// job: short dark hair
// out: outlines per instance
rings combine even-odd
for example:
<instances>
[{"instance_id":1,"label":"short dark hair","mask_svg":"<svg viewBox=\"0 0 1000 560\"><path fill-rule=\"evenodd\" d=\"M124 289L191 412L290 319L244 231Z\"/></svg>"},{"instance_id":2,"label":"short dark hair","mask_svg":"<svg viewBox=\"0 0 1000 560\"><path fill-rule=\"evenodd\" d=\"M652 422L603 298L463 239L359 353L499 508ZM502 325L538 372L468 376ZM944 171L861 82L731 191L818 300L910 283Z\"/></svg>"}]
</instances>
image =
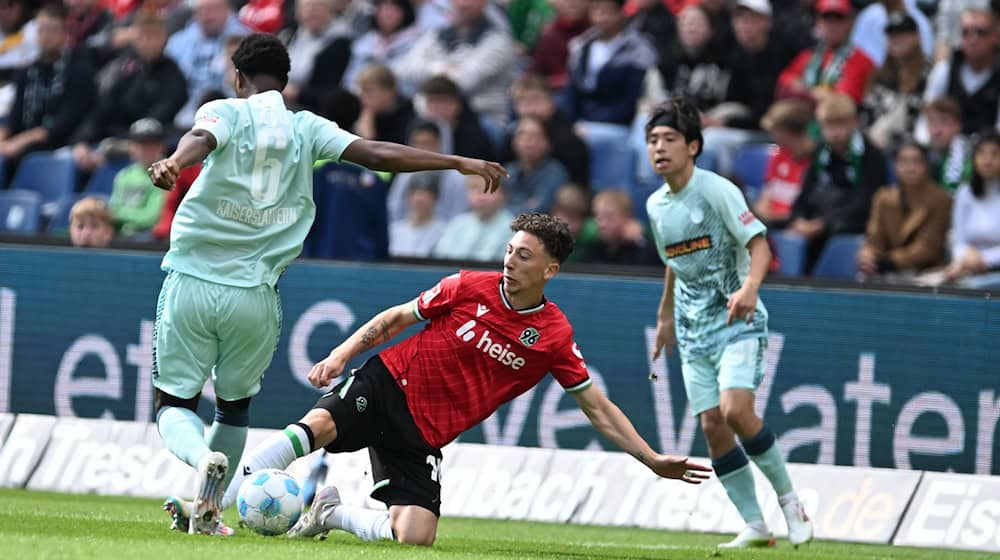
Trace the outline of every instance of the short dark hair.
<instances>
[{"instance_id":1,"label":"short dark hair","mask_svg":"<svg viewBox=\"0 0 1000 560\"><path fill-rule=\"evenodd\" d=\"M458 85L452 80L446 76L442 75L437 75L426 80L421 87L421 92L426 96L447 96L458 100L462 100L462 94Z\"/></svg>"},{"instance_id":2,"label":"short dark hair","mask_svg":"<svg viewBox=\"0 0 1000 560\"><path fill-rule=\"evenodd\" d=\"M407 134L408 139L412 137L412 135L418 132L425 132L431 134L440 140L442 137L442 131L438 124L431 120L418 117L411 122Z\"/></svg>"},{"instance_id":3,"label":"short dark hair","mask_svg":"<svg viewBox=\"0 0 1000 560\"><path fill-rule=\"evenodd\" d=\"M650 117L645 127L647 138L654 127L661 126L667 126L673 128L683 135L687 144L698 140L699 144L695 159L701 154L704 146L700 113L695 104L684 97L677 96L657 106Z\"/></svg>"},{"instance_id":4,"label":"short dark hair","mask_svg":"<svg viewBox=\"0 0 1000 560\"><path fill-rule=\"evenodd\" d=\"M516 217L512 222L510 228L515 233L522 231L532 234L540 240L547 253L561 264L567 259L574 249L574 240L566 222L559 218L548 214L538 213L524 213Z\"/></svg>"},{"instance_id":5,"label":"short dark hair","mask_svg":"<svg viewBox=\"0 0 1000 560\"><path fill-rule=\"evenodd\" d=\"M38 15L44 15L50 18L59 20L65 22L68 17L68 11L62 2L47 2L38 10Z\"/></svg>"},{"instance_id":6,"label":"short dark hair","mask_svg":"<svg viewBox=\"0 0 1000 560\"><path fill-rule=\"evenodd\" d=\"M272 35L261 33L254 33L243 38L231 58L236 70L248 78L263 75L273 77L284 86L287 82L290 69L290 60L287 50L278 38Z\"/></svg>"},{"instance_id":7,"label":"short dark hair","mask_svg":"<svg viewBox=\"0 0 1000 560\"><path fill-rule=\"evenodd\" d=\"M990 128L985 130L976 137L972 157L974 162L976 154L987 145L992 145L1000 147L1000 134L994 129ZM980 199L984 198L986 193L986 182L973 163L973 171L969 183L971 191L975 198Z\"/></svg>"}]
</instances>

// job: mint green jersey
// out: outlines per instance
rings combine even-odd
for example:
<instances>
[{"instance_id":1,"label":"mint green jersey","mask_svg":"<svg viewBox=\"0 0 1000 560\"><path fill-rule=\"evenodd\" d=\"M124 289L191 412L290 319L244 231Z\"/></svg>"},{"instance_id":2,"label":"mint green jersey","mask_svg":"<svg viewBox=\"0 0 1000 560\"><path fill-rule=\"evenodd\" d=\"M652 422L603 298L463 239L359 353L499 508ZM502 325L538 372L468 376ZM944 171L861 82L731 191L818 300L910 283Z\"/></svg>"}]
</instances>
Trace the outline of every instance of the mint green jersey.
<instances>
[{"instance_id":1,"label":"mint green jersey","mask_svg":"<svg viewBox=\"0 0 1000 560\"><path fill-rule=\"evenodd\" d=\"M753 237L766 233L766 228L750 211L740 190L732 183L716 174L696 167L688 185L675 195L666 183L647 199L647 210L660 257L675 275L674 305L676 333L682 356L697 356L720 352L730 343L746 338L767 336L767 311L759 300L752 324L736 318L732 325L726 326L728 297L741 287L749 271L749 253L746 246Z\"/></svg>"},{"instance_id":2,"label":"mint green jersey","mask_svg":"<svg viewBox=\"0 0 1000 560\"><path fill-rule=\"evenodd\" d=\"M170 248L162 262L163 270L174 270L212 282L239 287L274 285L290 262L298 256L315 217L313 197L313 164L318 159L339 160L344 150L358 137L341 129L334 123L307 111L294 112L287 110L280 92L268 91L243 99L228 99L209 102L198 110L194 128L206 130L216 138L217 146L206 159L200 174L178 208L171 230Z\"/></svg>"}]
</instances>

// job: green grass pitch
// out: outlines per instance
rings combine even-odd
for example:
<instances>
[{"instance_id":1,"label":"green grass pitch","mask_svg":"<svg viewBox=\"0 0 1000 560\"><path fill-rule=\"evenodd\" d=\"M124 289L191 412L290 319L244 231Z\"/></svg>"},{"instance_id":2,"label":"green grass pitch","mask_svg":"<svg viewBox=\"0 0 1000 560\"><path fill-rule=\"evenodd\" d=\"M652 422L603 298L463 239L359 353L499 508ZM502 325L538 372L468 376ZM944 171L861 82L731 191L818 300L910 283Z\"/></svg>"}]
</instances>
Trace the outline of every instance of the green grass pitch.
<instances>
[{"instance_id":1,"label":"green grass pitch","mask_svg":"<svg viewBox=\"0 0 1000 560\"><path fill-rule=\"evenodd\" d=\"M231 538L192 536L168 530L169 519L156 500L0 489L0 559L21 560L48 559L196 559L200 560L311 559L477 559L641 559L702 560L710 558L843 560L884 559L970 560L976 558L997 558L989 554L824 542L816 542L794 551L786 542L771 550L729 551L717 552L714 545L726 538L719 535L522 522L443 518L436 546L430 550L391 543L365 543L345 533L332 534L327 541L291 540L281 537L260 537L244 529ZM225 514L229 523L237 520L235 510Z\"/></svg>"}]
</instances>

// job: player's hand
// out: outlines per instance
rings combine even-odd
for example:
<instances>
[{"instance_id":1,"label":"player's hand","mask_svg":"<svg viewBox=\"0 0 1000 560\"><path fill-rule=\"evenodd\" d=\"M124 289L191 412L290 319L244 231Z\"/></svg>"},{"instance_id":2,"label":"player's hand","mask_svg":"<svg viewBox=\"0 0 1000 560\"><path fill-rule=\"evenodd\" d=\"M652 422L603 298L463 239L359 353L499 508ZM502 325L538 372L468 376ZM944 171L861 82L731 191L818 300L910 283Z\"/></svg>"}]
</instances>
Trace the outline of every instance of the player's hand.
<instances>
[{"instance_id":1,"label":"player's hand","mask_svg":"<svg viewBox=\"0 0 1000 560\"><path fill-rule=\"evenodd\" d=\"M167 158L155 162L148 168L147 172L151 180L156 187L166 190L172 190L179 175L180 169L174 160Z\"/></svg>"},{"instance_id":2,"label":"player's hand","mask_svg":"<svg viewBox=\"0 0 1000 560\"><path fill-rule=\"evenodd\" d=\"M657 322L655 347L652 359L657 360L665 348L667 356L672 355L673 347L677 344L674 321L671 317L669 320L661 320Z\"/></svg>"},{"instance_id":3,"label":"player's hand","mask_svg":"<svg viewBox=\"0 0 1000 560\"><path fill-rule=\"evenodd\" d=\"M745 283L740 289L729 297L727 304L727 325L731 325L736 318L744 319L747 324L751 323L754 317L758 297L757 290Z\"/></svg>"},{"instance_id":4,"label":"player's hand","mask_svg":"<svg viewBox=\"0 0 1000 560\"><path fill-rule=\"evenodd\" d=\"M327 386L337 377L343 372L347 362L335 349L323 360L315 364L308 375L309 382L316 388L322 388Z\"/></svg>"},{"instance_id":5,"label":"player's hand","mask_svg":"<svg viewBox=\"0 0 1000 560\"><path fill-rule=\"evenodd\" d=\"M491 193L499 189L504 179L510 176L504 167L498 163L483 160L461 157L457 170L465 175L478 175L484 178L485 182L484 192Z\"/></svg>"},{"instance_id":6,"label":"player's hand","mask_svg":"<svg viewBox=\"0 0 1000 560\"><path fill-rule=\"evenodd\" d=\"M651 462L649 466L652 471L661 477L671 479L680 480L686 483L696 485L708 480L710 476L711 468L692 461L687 457L682 457L667 455L658 455Z\"/></svg>"}]
</instances>

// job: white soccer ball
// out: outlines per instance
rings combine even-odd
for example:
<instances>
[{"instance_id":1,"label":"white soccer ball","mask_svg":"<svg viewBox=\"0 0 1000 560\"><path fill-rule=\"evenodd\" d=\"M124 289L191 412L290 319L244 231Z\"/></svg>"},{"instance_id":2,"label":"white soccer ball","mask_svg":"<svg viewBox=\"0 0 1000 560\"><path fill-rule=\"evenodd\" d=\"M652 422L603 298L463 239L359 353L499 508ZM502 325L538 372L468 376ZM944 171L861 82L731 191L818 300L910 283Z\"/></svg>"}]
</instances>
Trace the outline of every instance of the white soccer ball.
<instances>
[{"instance_id":1,"label":"white soccer ball","mask_svg":"<svg viewBox=\"0 0 1000 560\"><path fill-rule=\"evenodd\" d=\"M245 525L261 535L272 536L284 534L298 521L303 509L303 503L300 486L296 480L286 472L275 469L265 469L252 474L244 480L238 492L237 505L240 516Z\"/></svg>"}]
</instances>

